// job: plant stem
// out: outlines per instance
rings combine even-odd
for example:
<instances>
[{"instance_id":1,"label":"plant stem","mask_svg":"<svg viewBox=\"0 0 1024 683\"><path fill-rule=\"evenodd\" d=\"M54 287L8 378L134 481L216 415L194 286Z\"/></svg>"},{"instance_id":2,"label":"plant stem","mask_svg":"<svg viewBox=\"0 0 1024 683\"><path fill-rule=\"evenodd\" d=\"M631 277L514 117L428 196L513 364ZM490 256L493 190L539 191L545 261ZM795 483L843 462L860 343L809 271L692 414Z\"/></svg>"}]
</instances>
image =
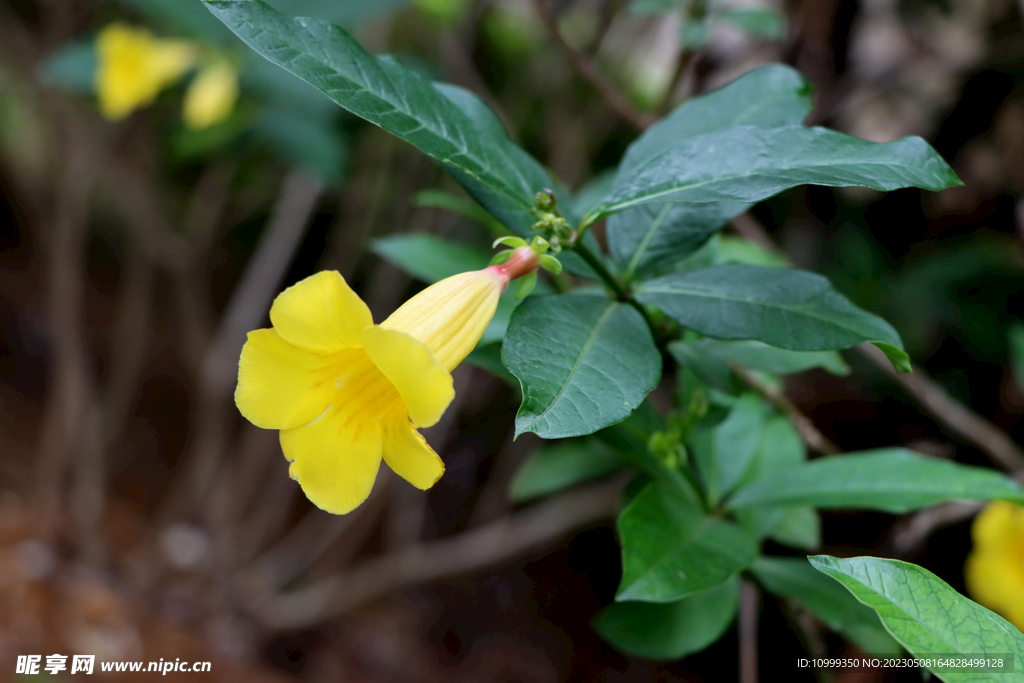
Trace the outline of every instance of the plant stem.
<instances>
[{"instance_id":1,"label":"plant stem","mask_svg":"<svg viewBox=\"0 0 1024 683\"><path fill-rule=\"evenodd\" d=\"M663 350L666 341L644 307L633 298L631 293L615 277L595 254L578 238L572 248L594 271L612 291L618 301L631 305L639 312L647 324L658 348Z\"/></svg>"}]
</instances>

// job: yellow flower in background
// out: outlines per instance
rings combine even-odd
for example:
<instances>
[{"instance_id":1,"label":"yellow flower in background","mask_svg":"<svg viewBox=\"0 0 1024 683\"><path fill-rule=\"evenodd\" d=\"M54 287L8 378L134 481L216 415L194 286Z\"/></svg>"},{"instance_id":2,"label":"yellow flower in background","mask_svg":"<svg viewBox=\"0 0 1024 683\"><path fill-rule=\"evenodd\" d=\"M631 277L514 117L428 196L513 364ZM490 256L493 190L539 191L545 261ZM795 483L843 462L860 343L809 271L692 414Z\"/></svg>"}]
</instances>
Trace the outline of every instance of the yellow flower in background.
<instances>
[{"instance_id":1,"label":"yellow flower in background","mask_svg":"<svg viewBox=\"0 0 1024 683\"><path fill-rule=\"evenodd\" d=\"M965 563L965 582L969 593L976 602L1000 614L1020 629L1024 631L1024 507L1001 501L990 503L976 518L972 528L973 548Z\"/></svg>"},{"instance_id":2,"label":"yellow flower in background","mask_svg":"<svg viewBox=\"0 0 1024 683\"><path fill-rule=\"evenodd\" d=\"M98 59L95 85L101 112L106 119L117 120L124 118L135 109L153 102L161 90L174 83L193 67L198 55L198 47L190 41L155 38L148 30L116 23L106 27L100 32L96 43Z\"/></svg>"},{"instance_id":3,"label":"yellow flower in background","mask_svg":"<svg viewBox=\"0 0 1024 683\"><path fill-rule=\"evenodd\" d=\"M455 395L450 373L474 348L492 318L500 296L510 280L536 270L540 257L524 255L503 265L457 275L434 284L410 299L380 325L374 325L369 309L336 271L320 272L283 291L274 301L269 315L274 328L251 331L241 354L235 401L242 415L260 428L279 429L282 451L291 464L289 472L312 502L325 511L337 514L349 513L369 496L382 458L392 470L418 488L427 490L444 472L444 464L416 429L436 424Z\"/></svg>"},{"instance_id":4,"label":"yellow flower in background","mask_svg":"<svg viewBox=\"0 0 1024 683\"><path fill-rule=\"evenodd\" d=\"M234 108L238 95L238 71L229 61L222 59L216 61L200 70L189 86L185 94L183 109L183 117L187 126L194 129L202 129L228 118Z\"/></svg>"}]
</instances>

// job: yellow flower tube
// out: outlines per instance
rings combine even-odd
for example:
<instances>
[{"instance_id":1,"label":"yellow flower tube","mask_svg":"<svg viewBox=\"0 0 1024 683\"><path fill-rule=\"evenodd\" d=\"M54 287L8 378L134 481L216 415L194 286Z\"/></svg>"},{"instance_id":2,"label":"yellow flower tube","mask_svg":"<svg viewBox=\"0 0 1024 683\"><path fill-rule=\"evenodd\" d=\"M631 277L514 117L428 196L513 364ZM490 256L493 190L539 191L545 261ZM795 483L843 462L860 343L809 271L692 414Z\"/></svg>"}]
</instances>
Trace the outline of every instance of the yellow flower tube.
<instances>
[{"instance_id":1,"label":"yellow flower tube","mask_svg":"<svg viewBox=\"0 0 1024 683\"><path fill-rule=\"evenodd\" d=\"M511 280L537 270L541 257L530 247L521 247L504 264L453 276L424 289L379 325L374 325L370 311L336 271L320 272L286 289L275 299L269 315L274 328L251 331L241 354L235 401L242 415L259 428L279 429L282 451L291 464L289 472L316 506L335 514L348 513L368 498L382 458L392 470L419 489L431 488L444 473L444 464L416 429L436 424L455 395L450 373L474 348L492 318L500 296Z\"/></svg>"},{"instance_id":2,"label":"yellow flower tube","mask_svg":"<svg viewBox=\"0 0 1024 683\"><path fill-rule=\"evenodd\" d=\"M971 597L980 604L1000 614L1020 629L1024 631L1024 507L1001 501L996 501L988 505L976 518L972 528L973 548L965 563L965 583Z\"/></svg>"}]
</instances>

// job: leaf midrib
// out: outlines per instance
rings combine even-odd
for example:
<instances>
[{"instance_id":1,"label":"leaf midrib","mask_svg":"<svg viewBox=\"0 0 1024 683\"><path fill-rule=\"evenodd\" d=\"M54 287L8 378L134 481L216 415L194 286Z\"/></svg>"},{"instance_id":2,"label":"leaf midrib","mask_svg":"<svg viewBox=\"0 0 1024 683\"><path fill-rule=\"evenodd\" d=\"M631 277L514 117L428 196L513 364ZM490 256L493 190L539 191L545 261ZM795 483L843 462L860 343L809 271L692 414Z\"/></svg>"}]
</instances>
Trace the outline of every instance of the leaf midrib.
<instances>
[{"instance_id":1,"label":"leaf midrib","mask_svg":"<svg viewBox=\"0 0 1024 683\"><path fill-rule=\"evenodd\" d=\"M774 303L768 303L753 299L749 299L733 295L717 294L713 296L708 294L706 290L693 290L681 287L669 288L665 286L644 286L638 290L637 294L681 294L706 299L727 301L780 310L802 315L815 320L822 321L842 330L861 336L856 330L838 323L824 315L817 315L803 308L796 304L790 305ZM873 342L877 341L892 345L892 341L868 339L866 341Z\"/></svg>"},{"instance_id":2,"label":"leaf midrib","mask_svg":"<svg viewBox=\"0 0 1024 683\"><path fill-rule=\"evenodd\" d=\"M762 176L770 173L777 174L781 172L832 167L848 164L871 167L876 166L907 168L918 172L923 171L922 167L896 161L891 162L873 161L844 161L838 162L823 161L818 163L776 167L758 172L728 174L705 180L673 186L669 189L637 196L631 199L613 204L601 206L591 212L599 217L646 203L655 203L654 198L663 196L720 182ZM694 136L674 145L662 153L632 168L632 174L637 175L643 174L648 167L652 167L661 159L672 152L676 147L687 144L704 136ZM764 130L783 129L817 130L800 126L765 127ZM734 126L705 134L709 136L738 127ZM747 199L713 200L716 201L751 201ZM686 202L686 200L672 200L681 203L710 203L708 202ZM885 144L895 144L909 138L904 139ZM746 128L757 128L755 125Z\"/></svg>"},{"instance_id":3,"label":"leaf midrib","mask_svg":"<svg viewBox=\"0 0 1024 683\"><path fill-rule=\"evenodd\" d=\"M258 34L272 35L297 53L306 55L355 90L368 93L380 102L384 102L395 111L407 116L418 124L421 129L427 132L436 140L440 140L459 150L460 146L438 132L434 127L425 125L423 120L415 115L401 101L401 107L372 89L364 87L339 71L330 64L313 55L301 45L297 45L279 32L272 33L249 20L236 17L238 24L247 26ZM522 208L528 209L530 207L513 193L509 192L509 188L505 182L487 172L487 167L466 149L461 154L465 157L473 160L487 175L488 179L498 184L484 183ZM423 149L416 145L420 151L444 164L449 165L470 176L484 182L479 173L456 164L453 160ZM351 110L339 102L326 91L322 89L278 59L271 59L261 53L263 57L328 95L334 103L351 112ZM324 52L322 42L305 26L301 26ZM368 58L380 62L378 58L368 52L353 38L352 40ZM465 118L471 130L476 128L453 102L452 109ZM358 60L354 60L358 68L363 72L363 66ZM397 137L408 142L405 136L391 133ZM438 92L437 96L449 102L444 95ZM294 23L297 18L289 17L287 21ZM327 22L327 27L336 28L331 23ZM410 77L417 77L413 72L409 72ZM390 81L390 75L384 73L385 77ZM225 4L211 1L209 4ZM319 20L315 20L319 24L326 23ZM383 128L378 122L373 124ZM428 82L424 83L433 89Z\"/></svg>"}]
</instances>

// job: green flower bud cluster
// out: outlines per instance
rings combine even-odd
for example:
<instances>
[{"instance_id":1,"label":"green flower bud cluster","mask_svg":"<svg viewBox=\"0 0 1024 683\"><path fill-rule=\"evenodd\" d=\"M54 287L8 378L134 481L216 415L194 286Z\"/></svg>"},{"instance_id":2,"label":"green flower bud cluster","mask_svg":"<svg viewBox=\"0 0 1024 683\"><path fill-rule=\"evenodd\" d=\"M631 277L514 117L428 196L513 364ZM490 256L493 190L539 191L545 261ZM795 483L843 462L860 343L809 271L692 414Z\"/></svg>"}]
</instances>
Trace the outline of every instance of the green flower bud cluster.
<instances>
[{"instance_id":1,"label":"green flower bud cluster","mask_svg":"<svg viewBox=\"0 0 1024 683\"><path fill-rule=\"evenodd\" d=\"M557 254L564 246L571 246L577 236L569 223L558 211L556 198L552 190L546 189L536 194L533 208L530 213L536 221L532 227L534 231L539 232L547 241L553 254Z\"/></svg>"}]
</instances>

